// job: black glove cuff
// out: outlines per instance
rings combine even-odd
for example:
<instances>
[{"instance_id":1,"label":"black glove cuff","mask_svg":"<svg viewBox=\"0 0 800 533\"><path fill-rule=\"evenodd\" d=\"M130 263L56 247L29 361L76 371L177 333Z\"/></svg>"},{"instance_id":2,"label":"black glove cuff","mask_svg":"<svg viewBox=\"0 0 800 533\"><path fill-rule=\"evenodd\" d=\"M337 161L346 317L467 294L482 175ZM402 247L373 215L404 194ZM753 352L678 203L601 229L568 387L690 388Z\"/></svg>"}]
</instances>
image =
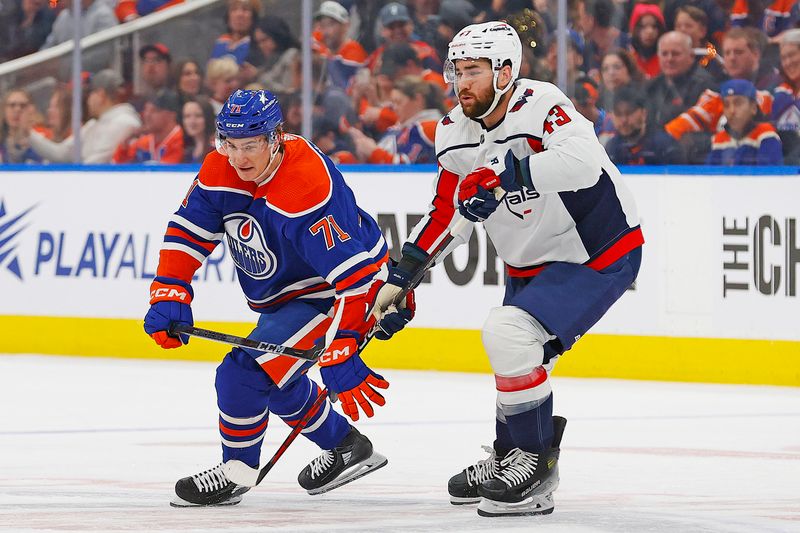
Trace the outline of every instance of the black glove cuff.
<instances>
[{"instance_id":1,"label":"black glove cuff","mask_svg":"<svg viewBox=\"0 0 800 533\"><path fill-rule=\"evenodd\" d=\"M397 267L398 269L408 273L414 273L428 258L428 254L421 248L410 242L406 242L402 248L402 255Z\"/></svg>"}]
</instances>

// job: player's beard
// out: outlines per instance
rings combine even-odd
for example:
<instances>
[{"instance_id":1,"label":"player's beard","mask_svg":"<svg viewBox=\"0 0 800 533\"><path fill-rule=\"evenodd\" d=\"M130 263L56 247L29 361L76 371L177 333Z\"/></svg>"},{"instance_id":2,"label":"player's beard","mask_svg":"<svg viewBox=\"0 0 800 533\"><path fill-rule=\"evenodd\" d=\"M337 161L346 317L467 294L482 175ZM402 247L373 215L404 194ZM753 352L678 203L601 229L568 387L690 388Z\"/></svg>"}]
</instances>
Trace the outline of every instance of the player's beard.
<instances>
[{"instance_id":1,"label":"player's beard","mask_svg":"<svg viewBox=\"0 0 800 533\"><path fill-rule=\"evenodd\" d=\"M489 109L494 101L495 93L494 87L491 87L482 94L477 94L473 92L465 92L474 98L472 103L468 105L461 104L464 114L469 118L476 119L486 113ZM460 96L465 93L459 93Z\"/></svg>"}]
</instances>

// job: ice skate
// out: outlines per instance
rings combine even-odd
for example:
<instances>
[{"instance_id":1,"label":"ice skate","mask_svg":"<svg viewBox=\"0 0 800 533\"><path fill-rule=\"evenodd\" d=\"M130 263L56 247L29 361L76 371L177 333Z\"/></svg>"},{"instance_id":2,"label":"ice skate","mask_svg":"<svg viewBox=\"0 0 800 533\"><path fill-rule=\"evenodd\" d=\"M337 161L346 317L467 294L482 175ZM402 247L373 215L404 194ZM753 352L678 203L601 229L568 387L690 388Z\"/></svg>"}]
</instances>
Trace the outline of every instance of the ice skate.
<instances>
[{"instance_id":1,"label":"ice skate","mask_svg":"<svg viewBox=\"0 0 800 533\"><path fill-rule=\"evenodd\" d=\"M331 450L327 450L303 469L298 476L298 482L309 494L314 495L327 492L357 479L388 464L387 458L373 450L372 442L352 426L350 432L339 446Z\"/></svg>"},{"instance_id":2,"label":"ice skate","mask_svg":"<svg viewBox=\"0 0 800 533\"><path fill-rule=\"evenodd\" d=\"M180 479L175 485L176 498L169 504L174 507L221 506L238 504L241 500L244 493L248 491L251 487L238 485L230 481L224 473L223 463L213 468L192 476Z\"/></svg>"},{"instance_id":3,"label":"ice skate","mask_svg":"<svg viewBox=\"0 0 800 533\"><path fill-rule=\"evenodd\" d=\"M496 476L500 466L500 459L496 454L494 448L487 446L482 447L491 456L465 468L462 472L450 478L448 485L448 492L450 496L450 502L454 505L460 505L478 503L481 499L478 493L478 487L484 482Z\"/></svg>"},{"instance_id":4,"label":"ice skate","mask_svg":"<svg viewBox=\"0 0 800 533\"><path fill-rule=\"evenodd\" d=\"M559 481L558 470L558 462L561 438L566 424L566 418L554 416L554 437L552 447L545 452L539 453L526 452L518 448L511 450L500 462L500 470L495 477L482 483L478 490L481 500L478 506L478 514L486 517L506 516L543 515L552 513L554 509L553 492L557 489Z\"/></svg>"}]
</instances>

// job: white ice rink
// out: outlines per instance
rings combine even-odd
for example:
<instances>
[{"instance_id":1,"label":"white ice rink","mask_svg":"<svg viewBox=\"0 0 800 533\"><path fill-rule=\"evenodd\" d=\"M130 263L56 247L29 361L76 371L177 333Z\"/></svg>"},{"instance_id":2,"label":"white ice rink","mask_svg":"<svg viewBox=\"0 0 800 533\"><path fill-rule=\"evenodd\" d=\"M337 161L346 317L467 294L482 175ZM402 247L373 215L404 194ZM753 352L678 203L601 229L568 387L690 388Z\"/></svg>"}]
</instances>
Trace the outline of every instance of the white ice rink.
<instances>
[{"instance_id":1,"label":"white ice rink","mask_svg":"<svg viewBox=\"0 0 800 533\"><path fill-rule=\"evenodd\" d=\"M449 505L446 490L447 479L473 460L485 457L479 445L493 441L494 385L491 375L384 371L391 383L385 407L359 427L390 460L387 468L323 496L310 497L296 484L296 474L319 452L305 440L298 438L265 480L236 507L175 509L168 505L176 479L215 465L219 460L213 364L33 356L0 356L0 531L189 531L202 532L287 531L387 531L724 532L754 533L800 531L800 389L554 378L556 412L569 419L563 442L555 513L549 516L491 519L478 517L474 507ZM290 431L279 419L271 419L263 454L265 461Z\"/></svg>"}]
</instances>

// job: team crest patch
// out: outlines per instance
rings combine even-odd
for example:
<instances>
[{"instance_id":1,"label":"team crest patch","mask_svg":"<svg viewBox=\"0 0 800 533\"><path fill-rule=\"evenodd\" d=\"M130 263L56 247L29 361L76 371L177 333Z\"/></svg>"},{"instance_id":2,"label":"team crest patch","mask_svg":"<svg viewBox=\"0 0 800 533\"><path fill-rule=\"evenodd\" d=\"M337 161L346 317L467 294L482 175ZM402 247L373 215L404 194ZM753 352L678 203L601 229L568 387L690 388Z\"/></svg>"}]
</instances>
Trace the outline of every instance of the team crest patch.
<instances>
[{"instance_id":1,"label":"team crest patch","mask_svg":"<svg viewBox=\"0 0 800 533\"><path fill-rule=\"evenodd\" d=\"M224 225L229 249L232 258L237 267L254 279L266 279L273 275L277 266L275 254L268 248L263 231L254 217L246 213L237 213L226 217Z\"/></svg>"},{"instance_id":2,"label":"team crest patch","mask_svg":"<svg viewBox=\"0 0 800 533\"><path fill-rule=\"evenodd\" d=\"M449 114L448 114L444 116L441 121L441 124L446 126L447 125L453 124L454 122L449 116Z\"/></svg>"},{"instance_id":3,"label":"team crest patch","mask_svg":"<svg viewBox=\"0 0 800 533\"><path fill-rule=\"evenodd\" d=\"M527 102L528 98L533 95L534 89L529 88L524 91L522 96L517 100L509 111L510 112L516 112L520 110Z\"/></svg>"}]
</instances>

